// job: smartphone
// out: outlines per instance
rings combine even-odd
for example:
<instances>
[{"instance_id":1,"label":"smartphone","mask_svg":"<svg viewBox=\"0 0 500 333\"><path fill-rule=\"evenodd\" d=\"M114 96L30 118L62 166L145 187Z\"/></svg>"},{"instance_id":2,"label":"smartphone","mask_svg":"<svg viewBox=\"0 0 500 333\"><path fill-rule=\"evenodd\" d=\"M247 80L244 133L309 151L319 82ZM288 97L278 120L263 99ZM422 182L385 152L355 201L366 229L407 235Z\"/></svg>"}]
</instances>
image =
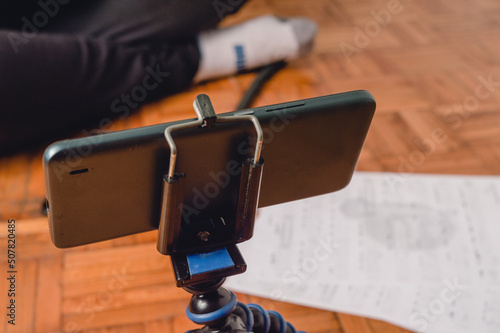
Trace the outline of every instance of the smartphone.
<instances>
[{"instance_id":1,"label":"smartphone","mask_svg":"<svg viewBox=\"0 0 500 333\"><path fill-rule=\"evenodd\" d=\"M76 246L152 230L158 228L162 199L162 180L169 167L170 151L164 135L165 127L193 120L193 119L56 142L49 146L44 153L44 170L51 236L55 245L62 248ZM264 134L262 153L264 163L258 207L263 207L337 191L349 184L375 111L374 97L367 90L343 93L220 114L220 116L253 115L258 119ZM183 213L198 221L205 220L234 206L238 193L239 176L242 161L252 156L256 138L254 126L251 122L222 122L209 129L197 127L173 132L178 151L176 171L186 173Z\"/></svg>"}]
</instances>

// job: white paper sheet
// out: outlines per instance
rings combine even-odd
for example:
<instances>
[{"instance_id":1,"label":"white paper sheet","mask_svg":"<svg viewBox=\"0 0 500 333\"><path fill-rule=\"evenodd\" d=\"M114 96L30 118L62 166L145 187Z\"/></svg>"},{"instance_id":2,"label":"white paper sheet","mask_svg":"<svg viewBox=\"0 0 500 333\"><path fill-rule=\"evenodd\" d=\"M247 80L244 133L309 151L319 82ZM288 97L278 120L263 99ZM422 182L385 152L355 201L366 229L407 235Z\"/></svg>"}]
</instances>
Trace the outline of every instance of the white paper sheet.
<instances>
[{"instance_id":1,"label":"white paper sheet","mask_svg":"<svg viewBox=\"0 0 500 333\"><path fill-rule=\"evenodd\" d=\"M239 246L248 265L247 273L229 279L226 285L230 289L274 299L384 320L415 331L432 333L469 332L500 332L500 177L476 176L449 176L356 172L348 188L335 193L261 209L256 222L254 237Z\"/></svg>"}]
</instances>

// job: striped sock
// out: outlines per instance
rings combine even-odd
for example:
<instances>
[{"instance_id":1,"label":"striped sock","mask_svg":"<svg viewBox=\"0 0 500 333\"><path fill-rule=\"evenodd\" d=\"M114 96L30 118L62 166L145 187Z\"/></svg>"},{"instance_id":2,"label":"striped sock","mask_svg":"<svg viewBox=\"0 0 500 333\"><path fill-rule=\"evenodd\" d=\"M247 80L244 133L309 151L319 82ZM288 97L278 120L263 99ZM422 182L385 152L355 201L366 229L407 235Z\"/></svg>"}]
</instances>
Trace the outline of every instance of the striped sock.
<instances>
[{"instance_id":1,"label":"striped sock","mask_svg":"<svg viewBox=\"0 0 500 333\"><path fill-rule=\"evenodd\" d=\"M281 19L270 15L262 16L232 27L204 32L199 35L198 40L201 57L198 71L193 82L199 82L233 74L243 70L249 70L282 60L291 60L307 53L312 49L314 39L317 29L316 24L309 19L299 18Z\"/></svg>"}]
</instances>

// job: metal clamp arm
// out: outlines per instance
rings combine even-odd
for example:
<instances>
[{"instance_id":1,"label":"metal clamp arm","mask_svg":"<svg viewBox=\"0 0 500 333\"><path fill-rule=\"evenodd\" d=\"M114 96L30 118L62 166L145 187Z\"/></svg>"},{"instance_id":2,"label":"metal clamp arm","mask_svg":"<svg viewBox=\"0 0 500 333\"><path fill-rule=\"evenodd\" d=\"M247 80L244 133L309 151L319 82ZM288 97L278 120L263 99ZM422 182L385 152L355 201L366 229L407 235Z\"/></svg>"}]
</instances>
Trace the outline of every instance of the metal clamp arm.
<instances>
[{"instance_id":1,"label":"metal clamp arm","mask_svg":"<svg viewBox=\"0 0 500 333\"><path fill-rule=\"evenodd\" d=\"M185 123L169 126L164 130L164 135L171 151L168 174L168 178L174 179L177 156L178 154L177 148L172 136L172 132L193 127L200 126L209 128L213 126L214 122L251 121L254 125L257 135L257 141L253 160L253 164L258 164L260 160L263 143L263 131L257 118L252 115L230 116L217 117L209 98L207 95L201 94L203 95L198 95L193 103L193 107L199 119Z\"/></svg>"}]
</instances>

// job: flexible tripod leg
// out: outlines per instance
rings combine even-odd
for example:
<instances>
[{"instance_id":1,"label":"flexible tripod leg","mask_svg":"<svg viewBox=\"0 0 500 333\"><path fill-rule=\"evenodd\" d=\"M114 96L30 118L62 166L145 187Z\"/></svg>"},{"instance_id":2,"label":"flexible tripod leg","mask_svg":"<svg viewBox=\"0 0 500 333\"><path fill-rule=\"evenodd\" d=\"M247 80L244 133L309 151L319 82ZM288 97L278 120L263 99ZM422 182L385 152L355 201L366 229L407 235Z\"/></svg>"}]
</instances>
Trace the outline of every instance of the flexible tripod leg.
<instances>
[{"instance_id":1,"label":"flexible tripod leg","mask_svg":"<svg viewBox=\"0 0 500 333\"><path fill-rule=\"evenodd\" d=\"M280 314L274 311L266 311L257 304L252 304L246 305L237 301L235 294L221 287L225 279L186 287L184 289L193 294L186 311L188 318L198 325L205 325L203 328L190 331L188 333L246 333L250 332L257 333L295 333L297 332L291 324L286 322Z\"/></svg>"}]
</instances>

